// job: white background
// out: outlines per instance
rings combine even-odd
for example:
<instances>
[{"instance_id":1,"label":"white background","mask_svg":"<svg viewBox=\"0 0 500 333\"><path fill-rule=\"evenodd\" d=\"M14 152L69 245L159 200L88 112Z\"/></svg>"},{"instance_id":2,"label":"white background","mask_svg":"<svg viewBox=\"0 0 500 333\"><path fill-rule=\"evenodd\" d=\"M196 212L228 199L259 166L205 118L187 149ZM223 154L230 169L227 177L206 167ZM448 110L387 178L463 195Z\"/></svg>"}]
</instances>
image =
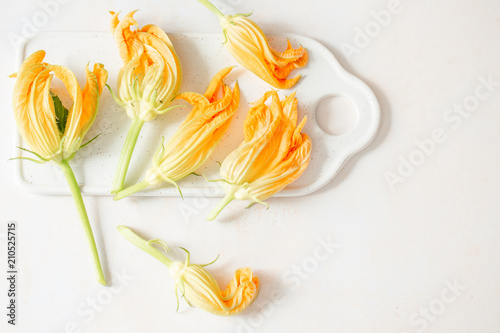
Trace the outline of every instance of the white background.
<instances>
[{"instance_id":1,"label":"white background","mask_svg":"<svg viewBox=\"0 0 500 333\"><path fill-rule=\"evenodd\" d=\"M254 12L253 18L268 33L292 32L312 37L330 49L348 71L360 77L374 90L382 108L382 122L378 135L368 148L353 158L333 181L323 189L305 197L268 200L272 208L243 210L243 203L231 204L218 222L207 223L205 218L218 199L136 197L114 203L110 197L84 197L112 288L107 290L96 283L71 197L40 196L27 193L14 182L12 165L6 160L13 155L13 120L10 100L14 81L6 77L16 70L14 48L7 36L22 35L23 26L44 9L37 1L4 1L1 14L1 61L0 164L2 179L0 187L0 234L6 233L7 221L17 221L19 238L18 325L7 332L307 332L500 332L500 241L499 211L500 183L500 87L498 83L467 118L444 118L454 105L473 100L482 78L500 82L500 2L492 0L401 0L399 6L390 5L391 1L260 1L218 0L230 12ZM187 307L181 299L181 310L175 314L175 296L167 268L130 245L114 228L119 224L132 225L146 237L163 239L171 245L189 248L194 263L206 263L220 253L220 259L208 269L224 286L238 267L251 266L261 281L261 292L256 302L241 315L225 318ZM196 1L69 1L39 28L43 31L108 31L110 11L142 9L136 16L141 24L155 23L169 32L220 32L216 18ZM424 156L415 142L430 138L436 128L446 137ZM0 303L1 332L6 326L7 284L1 272ZM393 12L384 28L375 22L374 13L390 8ZM389 172L398 176L398 169L406 173L392 189L386 178ZM411 170L401 169L402 159L422 162ZM5 241L1 239L1 270L6 271ZM319 247L329 241L336 243L329 254ZM191 207L194 213L187 219L180 208ZM357 48L356 53L345 52L347 45ZM359 37L366 28L372 36Z\"/></svg>"}]
</instances>

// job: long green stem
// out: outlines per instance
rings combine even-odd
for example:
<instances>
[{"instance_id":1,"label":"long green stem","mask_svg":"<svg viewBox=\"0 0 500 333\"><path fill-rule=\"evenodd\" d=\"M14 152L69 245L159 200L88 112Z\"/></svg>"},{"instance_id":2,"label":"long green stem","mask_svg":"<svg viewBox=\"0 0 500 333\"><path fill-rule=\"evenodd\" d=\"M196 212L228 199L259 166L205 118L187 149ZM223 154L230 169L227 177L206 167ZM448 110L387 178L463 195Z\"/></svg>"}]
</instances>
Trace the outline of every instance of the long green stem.
<instances>
[{"instance_id":1,"label":"long green stem","mask_svg":"<svg viewBox=\"0 0 500 333\"><path fill-rule=\"evenodd\" d=\"M128 132L119 160L112 184L111 193L116 193L123 189L124 184L126 176L132 155L140 132L144 123L144 121L137 118L133 120Z\"/></svg>"},{"instance_id":2,"label":"long green stem","mask_svg":"<svg viewBox=\"0 0 500 333\"><path fill-rule=\"evenodd\" d=\"M146 180L144 180L134 185L120 191L112 198L116 201L122 199L132 194L144 189L150 185Z\"/></svg>"},{"instance_id":3,"label":"long green stem","mask_svg":"<svg viewBox=\"0 0 500 333\"><path fill-rule=\"evenodd\" d=\"M231 201L235 199L234 194L230 193L231 194L227 194L217 205L211 212L207 218L208 221L211 221L215 219L218 215Z\"/></svg>"},{"instance_id":4,"label":"long green stem","mask_svg":"<svg viewBox=\"0 0 500 333\"><path fill-rule=\"evenodd\" d=\"M171 267L172 262L166 255L162 253L152 246L153 241L147 241L143 239L136 234L129 228L120 224L117 229L124 237L140 249L154 257L163 263L168 267Z\"/></svg>"},{"instance_id":5,"label":"long green stem","mask_svg":"<svg viewBox=\"0 0 500 333\"><path fill-rule=\"evenodd\" d=\"M88 244L91 251L94 262L94 266L97 277L97 281L106 287L106 283L102 269L95 241L92 230L85 207L78 183L72 170L67 161L63 160L59 165L61 169L65 176L73 196L74 201L81 219L82 225L87 238Z\"/></svg>"},{"instance_id":6,"label":"long green stem","mask_svg":"<svg viewBox=\"0 0 500 333\"><path fill-rule=\"evenodd\" d=\"M224 16L214 5L207 0L198 0L199 2L205 6L216 15L217 15L218 18L220 18Z\"/></svg>"}]
</instances>

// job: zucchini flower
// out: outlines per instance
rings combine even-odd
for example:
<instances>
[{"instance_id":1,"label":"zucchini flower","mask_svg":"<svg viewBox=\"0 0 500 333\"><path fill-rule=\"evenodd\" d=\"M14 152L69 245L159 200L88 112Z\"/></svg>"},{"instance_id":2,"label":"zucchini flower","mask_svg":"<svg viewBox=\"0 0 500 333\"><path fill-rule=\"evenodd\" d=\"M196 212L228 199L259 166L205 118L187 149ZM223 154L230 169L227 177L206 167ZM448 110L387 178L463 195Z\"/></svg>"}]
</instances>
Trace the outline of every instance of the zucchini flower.
<instances>
[{"instance_id":1,"label":"zucchini flower","mask_svg":"<svg viewBox=\"0 0 500 333\"><path fill-rule=\"evenodd\" d=\"M115 193L122 189L128 168L139 134L144 123L153 119L159 114L163 114L177 106L169 107L172 100L178 94L182 78L181 65L170 40L162 29L154 25L146 25L141 30L133 17L135 10L124 16L121 22L118 18L118 13L112 12L111 29L119 48L119 52L124 64L119 73L117 83L117 96L112 93L117 103L125 108L128 116L132 121L119 161L113 182L111 192ZM132 30L133 25L136 29Z\"/></svg>"},{"instance_id":2,"label":"zucchini flower","mask_svg":"<svg viewBox=\"0 0 500 333\"><path fill-rule=\"evenodd\" d=\"M219 19L225 38L224 43L229 51L238 62L269 84L278 89L288 89L295 85L299 80L301 75L288 79L287 78L293 69L304 67L308 61L308 53L302 46L297 49L293 49L289 41L287 48L284 52L277 52L271 48L265 35L257 24L247 18L251 14L224 15L212 4L207 0L197 0L216 14Z\"/></svg>"},{"instance_id":3,"label":"zucchini flower","mask_svg":"<svg viewBox=\"0 0 500 333\"><path fill-rule=\"evenodd\" d=\"M177 300L177 310L179 306L178 293L179 288L186 302L190 305L215 314L225 316L233 315L239 313L249 306L257 297L259 290L259 279L254 276L250 268L241 268L236 270L234 278L222 292L215 279L203 268L213 263L202 265L190 264L190 254L186 249L182 248L187 254L185 262L179 262L170 260L165 254L155 248L153 245L160 245L167 253L169 249L165 242L158 239L146 241L138 236L130 229L124 226L118 226L118 230L126 238L135 245L160 261L168 267L171 276L175 282L175 292Z\"/></svg>"},{"instance_id":4,"label":"zucchini flower","mask_svg":"<svg viewBox=\"0 0 500 333\"><path fill-rule=\"evenodd\" d=\"M251 106L244 123L244 140L239 147L229 154L221 164L220 173L226 193L224 198L209 215L208 220L213 220L228 203L235 199L240 200L248 200L266 205L263 201L270 197L298 178L305 170L309 163L312 143L309 137L301 132L306 121L305 117L297 126L297 100L294 93L281 102L276 91L269 91ZM268 107L265 103L270 96L273 100Z\"/></svg>"},{"instance_id":5,"label":"zucchini flower","mask_svg":"<svg viewBox=\"0 0 500 333\"><path fill-rule=\"evenodd\" d=\"M194 106L192 110L179 128L165 145L163 141L153 159L153 165L147 172L143 181L121 191L115 195L114 200L118 200L152 185L165 181L175 186L179 189L177 181L191 174L206 161L227 129L239 103L239 88L236 82L233 91L223 83L223 79L233 68L228 66L216 74L210 83L204 95L192 92L186 92L178 95L176 99L184 99ZM222 91L222 97L217 99L218 91Z\"/></svg>"},{"instance_id":6,"label":"zucchini flower","mask_svg":"<svg viewBox=\"0 0 500 333\"><path fill-rule=\"evenodd\" d=\"M102 90L107 80L107 72L102 64L95 64L92 72L86 67L87 83L82 91L75 76L68 68L43 62L45 51L41 50L29 56L22 65L18 73L10 77L17 77L13 95L13 106L14 114L19 131L24 141L31 150L20 148L35 155L40 160L24 157L18 157L38 163L44 163L50 161L58 165L64 174L69 185L85 231L94 261L94 265L99 283L106 285L92 231L78 184L74 174L68 162L73 158L77 150L90 143L93 139L82 145L83 138L94 121L97 111ZM64 107L60 99L51 91L50 86L54 75L62 81L72 100L73 104L69 110Z\"/></svg>"}]
</instances>

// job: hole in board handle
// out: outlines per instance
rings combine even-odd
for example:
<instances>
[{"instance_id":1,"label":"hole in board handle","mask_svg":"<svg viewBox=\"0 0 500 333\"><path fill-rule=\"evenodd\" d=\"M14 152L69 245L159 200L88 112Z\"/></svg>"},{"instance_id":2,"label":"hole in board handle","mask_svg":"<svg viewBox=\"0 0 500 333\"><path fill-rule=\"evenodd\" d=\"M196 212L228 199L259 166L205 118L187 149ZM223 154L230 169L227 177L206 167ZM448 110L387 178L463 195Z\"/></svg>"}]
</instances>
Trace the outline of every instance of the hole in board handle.
<instances>
[{"instance_id":1,"label":"hole in board handle","mask_svg":"<svg viewBox=\"0 0 500 333\"><path fill-rule=\"evenodd\" d=\"M330 95L322 98L316 106L315 113L317 123L321 130L330 135L337 136L345 134L351 131L357 122L358 118L358 111L354 104L346 97L339 95Z\"/></svg>"}]
</instances>

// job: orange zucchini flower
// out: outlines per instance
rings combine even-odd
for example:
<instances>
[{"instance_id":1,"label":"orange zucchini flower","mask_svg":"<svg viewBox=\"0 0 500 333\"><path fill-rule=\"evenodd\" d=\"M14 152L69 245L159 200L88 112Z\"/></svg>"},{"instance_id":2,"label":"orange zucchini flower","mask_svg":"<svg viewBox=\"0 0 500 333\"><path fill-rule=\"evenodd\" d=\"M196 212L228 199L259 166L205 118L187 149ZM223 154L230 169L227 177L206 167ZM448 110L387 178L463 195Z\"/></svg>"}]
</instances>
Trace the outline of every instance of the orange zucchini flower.
<instances>
[{"instance_id":1,"label":"orange zucchini flower","mask_svg":"<svg viewBox=\"0 0 500 333\"><path fill-rule=\"evenodd\" d=\"M252 105L245 120L244 127L244 140L239 147L229 154L221 164L220 174L226 191L226 196L210 214L207 220L213 220L228 203L235 199L240 200L247 200L267 205L263 201L270 197L298 178L305 170L309 163L312 143L309 137L301 132L306 121L305 117L297 126L297 100L294 93L281 102L276 91L270 91ZM269 106L264 103L271 97L272 101Z\"/></svg>"},{"instance_id":2,"label":"orange zucchini flower","mask_svg":"<svg viewBox=\"0 0 500 333\"><path fill-rule=\"evenodd\" d=\"M119 104L125 107L128 115L132 119L140 119L144 121L152 120L156 115L165 113L170 109L169 105L179 90L182 77L181 65L169 37L162 29L154 25L146 25L141 30L133 16L136 10L125 15L120 22L118 18L119 13L112 12L111 29L119 48L119 52L124 64L118 75L118 95L116 99ZM131 31L132 26L137 28Z\"/></svg>"},{"instance_id":3,"label":"orange zucchini flower","mask_svg":"<svg viewBox=\"0 0 500 333\"><path fill-rule=\"evenodd\" d=\"M40 156L43 161L60 162L64 160L69 161L80 147L84 137L96 117L100 94L107 79L107 72L102 64L96 63L92 72L86 67L87 82L82 92L74 74L66 67L44 63L45 51L41 50L29 56L22 65L18 73L11 75L17 78L14 89L13 100L14 115L21 135L30 148ZM72 100L73 104L69 110L65 109L58 97L51 92L50 85L54 75L63 82Z\"/></svg>"},{"instance_id":4,"label":"orange zucchini flower","mask_svg":"<svg viewBox=\"0 0 500 333\"><path fill-rule=\"evenodd\" d=\"M83 140L85 135L94 121L98 108L100 95L109 75L102 64L95 64L92 72L86 66L86 85L82 91L75 76L68 68L43 62L45 51L41 50L29 56L22 65L18 73L11 75L17 78L13 95L13 107L15 119L24 142L29 146L31 150L20 148L35 155L39 160L23 157L19 158L41 163L51 161L59 166L66 178L73 195L88 241L94 261L98 282L105 285L105 281L91 228L77 181L73 172L68 162L75 156L76 151L90 143L93 139L82 145ZM73 103L69 110L64 107L61 101L51 90L50 86L54 76L62 81Z\"/></svg>"},{"instance_id":5,"label":"orange zucchini flower","mask_svg":"<svg viewBox=\"0 0 500 333\"><path fill-rule=\"evenodd\" d=\"M163 253L155 248L153 244L160 245L167 253L169 249L165 242L157 239L148 241L143 240L130 229L124 226L118 226L118 230L130 241L135 245L147 253L159 260L169 268L169 272L175 282L175 292L177 300L177 310L179 306L178 295L177 289L179 289L187 303L190 305L215 314L225 316L233 315L239 313L249 306L257 297L259 290L259 279L254 276L250 268L241 268L236 271L233 279L228 285L225 290L221 290L213 276L204 269L204 267L211 264L199 265L190 263L190 254L186 249L182 248L187 254L185 262L172 261Z\"/></svg>"},{"instance_id":6,"label":"orange zucchini flower","mask_svg":"<svg viewBox=\"0 0 500 333\"><path fill-rule=\"evenodd\" d=\"M124 64L119 73L117 83L117 96L112 94L117 103L125 108L128 116L132 121L117 168L113 182L111 192L115 193L123 188L126 175L132 154L139 134L144 122L154 119L156 115L163 114L177 106L170 107L170 103L179 92L182 76L181 65L171 42L166 33L160 28L154 25L146 25L140 29L133 16L136 10L125 15L121 22L118 18L118 13L112 12L111 29L119 48L119 52ZM134 25L136 29L131 29Z\"/></svg>"},{"instance_id":7,"label":"orange zucchini flower","mask_svg":"<svg viewBox=\"0 0 500 333\"><path fill-rule=\"evenodd\" d=\"M272 86L279 89L288 89L295 85L299 80L301 75L288 79L287 78L293 69L304 67L308 61L308 53L302 46L297 49L293 49L289 41L287 48L284 52L277 52L271 48L265 35L258 25L249 19L247 14L239 14L232 16L223 14L207 0L197 0L218 16L225 38L225 44L228 50L238 62Z\"/></svg>"},{"instance_id":8,"label":"orange zucchini flower","mask_svg":"<svg viewBox=\"0 0 500 333\"><path fill-rule=\"evenodd\" d=\"M239 104L239 88L237 82L232 90L223 83L223 79L233 68L228 66L216 74L203 95L192 92L187 92L180 94L175 98L186 100L194 106L192 110L178 129L165 145L163 141L153 159L153 166L147 171L145 179L141 182L117 193L113 199L117 200L150 186L165 181L177 187L177 181L191 174L206 161L227 129L234 114ZM218 91L222 91L222 97L217 99Z\"/></svg>"}]
</instances>

